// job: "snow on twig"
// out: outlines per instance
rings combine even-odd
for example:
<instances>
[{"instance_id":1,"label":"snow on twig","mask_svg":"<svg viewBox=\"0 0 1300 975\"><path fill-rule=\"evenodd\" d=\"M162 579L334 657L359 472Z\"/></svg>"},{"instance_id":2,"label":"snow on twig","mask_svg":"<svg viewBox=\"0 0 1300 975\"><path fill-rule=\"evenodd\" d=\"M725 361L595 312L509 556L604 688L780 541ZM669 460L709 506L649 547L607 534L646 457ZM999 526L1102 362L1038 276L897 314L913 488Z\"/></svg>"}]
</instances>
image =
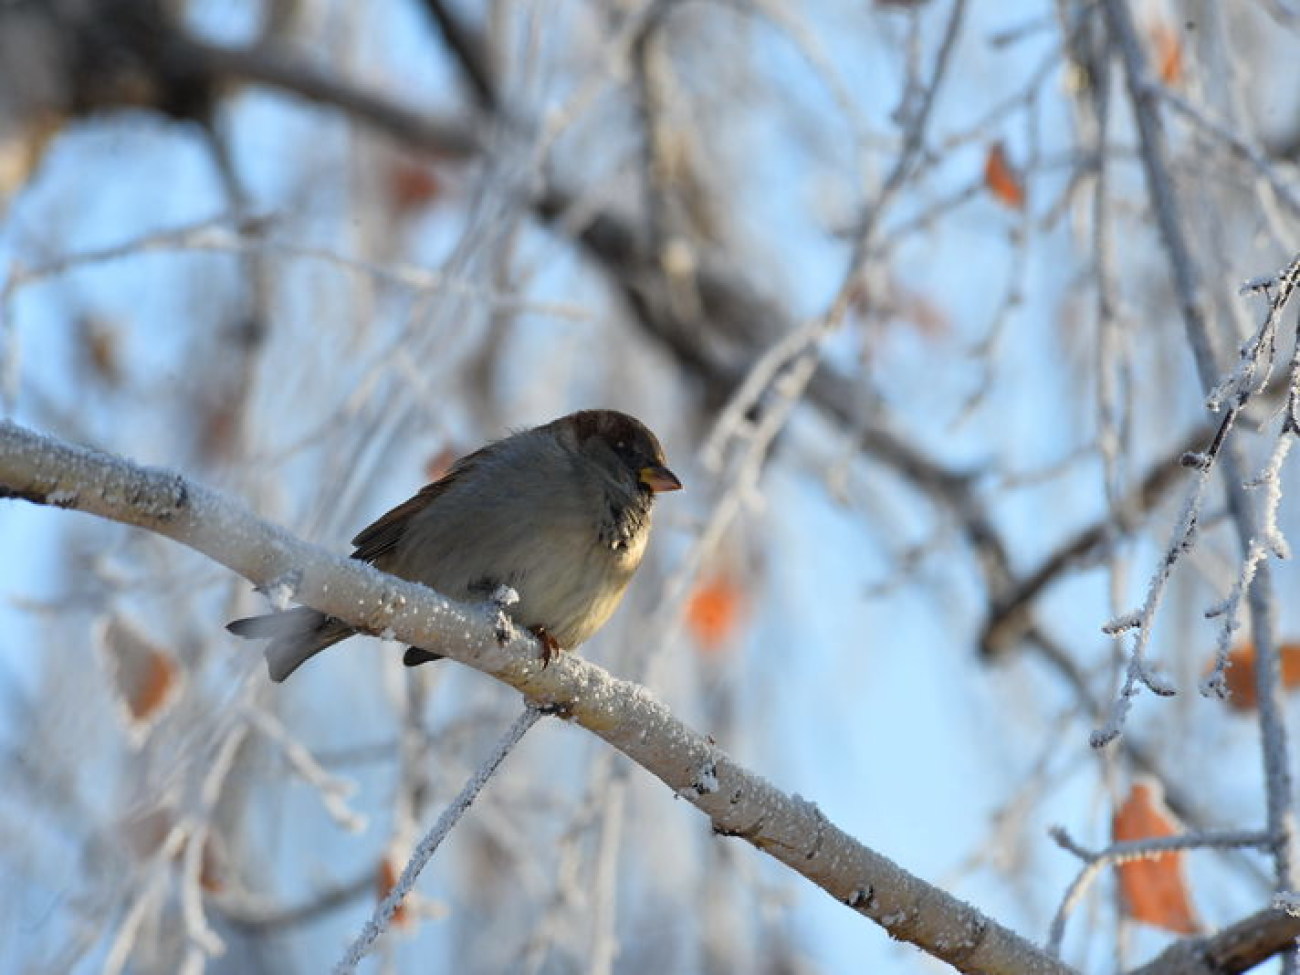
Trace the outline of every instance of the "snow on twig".
<instances>
[{"instance_id":1,"label":"snow on twig","mask_svg":"<svg viewBox=\"0 0 1300 975\"><path fill-rule=\"evenodd\" d=\"M385 931L402 900L410 893L418 877L442 842L470 806L504 759L542 715L541 709L529 705L502 737L493 751L444 811L433 827L418 844L397 881L333 970L334 975L351 975L361 960Z\"/></svg>"}]
</instances>

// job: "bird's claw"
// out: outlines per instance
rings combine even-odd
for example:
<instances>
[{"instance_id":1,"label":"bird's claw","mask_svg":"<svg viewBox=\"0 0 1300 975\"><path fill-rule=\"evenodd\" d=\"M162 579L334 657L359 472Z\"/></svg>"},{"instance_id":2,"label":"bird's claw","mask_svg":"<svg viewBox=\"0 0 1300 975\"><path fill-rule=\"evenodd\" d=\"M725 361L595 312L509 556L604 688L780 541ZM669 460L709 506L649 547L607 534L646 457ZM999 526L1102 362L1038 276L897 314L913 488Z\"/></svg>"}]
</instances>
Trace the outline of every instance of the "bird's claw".
<instances>
[{"instance_id":1,"label":"bird's claw","mask_svg":"<svg viewBox=\"0 0 1300 975\"><path fill-rule=\"evenodd\" d=\"M530 628L530 632L539 640L542 646L542 656L543 668L547 667L559 656L563 649L553 635L548 632L545 627L539 625Z\"/></svg>"}]
</instances>

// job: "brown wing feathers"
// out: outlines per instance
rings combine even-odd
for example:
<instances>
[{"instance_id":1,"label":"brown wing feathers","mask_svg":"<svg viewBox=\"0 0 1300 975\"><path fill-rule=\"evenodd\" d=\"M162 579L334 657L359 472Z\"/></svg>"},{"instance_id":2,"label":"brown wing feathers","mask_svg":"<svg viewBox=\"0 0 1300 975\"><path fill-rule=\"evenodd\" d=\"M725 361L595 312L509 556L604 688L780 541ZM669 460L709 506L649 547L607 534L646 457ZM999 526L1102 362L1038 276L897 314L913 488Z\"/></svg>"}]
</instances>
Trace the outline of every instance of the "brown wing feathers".
<instances>
[{"instance_id":1,"label":"brown wing feathers","mask_svg":"<svg viewBox=\"0 0 1300 975\"><path fill-rule=\"evenodd\" d=\"M372 563L395 548L406 529L408 520L430 504L458 479L466 473L482 452L480 449L457 462L448 473L438 480L427 485L411 498L393 508L356 535L352 542L355 547L352 558Z\"/></svg>"}]
</instances>

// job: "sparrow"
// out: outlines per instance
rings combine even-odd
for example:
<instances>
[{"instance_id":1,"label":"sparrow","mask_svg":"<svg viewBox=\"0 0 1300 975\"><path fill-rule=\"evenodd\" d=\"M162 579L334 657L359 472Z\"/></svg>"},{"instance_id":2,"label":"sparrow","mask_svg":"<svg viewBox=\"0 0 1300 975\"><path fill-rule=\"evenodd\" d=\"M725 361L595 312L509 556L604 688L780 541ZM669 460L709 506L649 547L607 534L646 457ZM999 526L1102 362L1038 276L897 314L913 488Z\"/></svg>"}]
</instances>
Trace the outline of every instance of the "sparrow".
<instances>
[{"instance_id":1,"label":"sparrow","mask_svg":"<svg viewBox=\"0 0 1300 975\"><path fill-rule=\"evenodd\" d=\"M655 494L682 488L653 432L632 416L611 410L585 410L495 441L456 461L445 475L381 517L354 537L352 557L407 580L419 582L457 601L495 601L511 622L529 630L542 641L544 663L588 640L612 616L646 550ZM300 607L230 622L226 629L243 638L271 640L265 650L271 680L280 682L321 651L359 632L350 624L310 608ZM441 655L412 646L402 658L408 667L438 659Z\"/></svg>"}]
</instances>

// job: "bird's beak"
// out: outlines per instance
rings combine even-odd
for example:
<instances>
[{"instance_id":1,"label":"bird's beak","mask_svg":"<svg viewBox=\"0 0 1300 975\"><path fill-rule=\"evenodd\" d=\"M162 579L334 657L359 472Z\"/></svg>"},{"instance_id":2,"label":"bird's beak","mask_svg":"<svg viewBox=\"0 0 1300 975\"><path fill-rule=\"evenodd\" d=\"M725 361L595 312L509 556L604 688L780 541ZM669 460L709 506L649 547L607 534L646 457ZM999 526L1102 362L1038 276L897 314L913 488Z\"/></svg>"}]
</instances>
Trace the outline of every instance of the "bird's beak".
<instances>
[{"instance_id":1,"label":"bird's beak","mask_svg":"<svg viewBox=\"0 0 1300 975\"><path fill-rule=\"evenodd\" d=\"M673 491L681 489L682 484L675 474L665 466L655 464L643 467L639 472L639 482L655 493Z\"/></svg>"}]
</instances>

